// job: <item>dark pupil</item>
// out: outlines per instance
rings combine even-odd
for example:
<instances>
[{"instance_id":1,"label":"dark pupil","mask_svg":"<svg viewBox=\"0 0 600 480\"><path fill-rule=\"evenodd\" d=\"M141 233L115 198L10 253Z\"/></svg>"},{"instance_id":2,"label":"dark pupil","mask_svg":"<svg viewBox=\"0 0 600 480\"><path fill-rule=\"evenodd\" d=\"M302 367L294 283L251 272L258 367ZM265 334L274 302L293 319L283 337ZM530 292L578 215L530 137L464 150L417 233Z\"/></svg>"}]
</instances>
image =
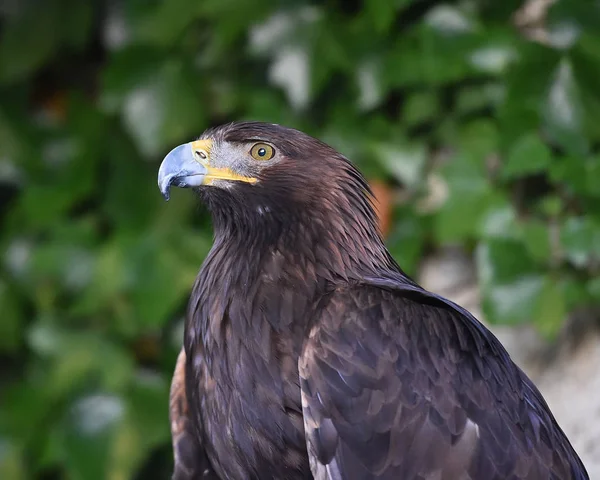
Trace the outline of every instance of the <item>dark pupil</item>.
<instances>
[{"instance_id":1,"label":"dark pupil","mask_svg":"<svg viewBox=\"0 0 600 480\"><path fill-rule=\"evenodd\" d=\"M262 157L266 155L266 149L264 148L260 148L258 151L258 155Z\"/></svg>"}]
</instances>

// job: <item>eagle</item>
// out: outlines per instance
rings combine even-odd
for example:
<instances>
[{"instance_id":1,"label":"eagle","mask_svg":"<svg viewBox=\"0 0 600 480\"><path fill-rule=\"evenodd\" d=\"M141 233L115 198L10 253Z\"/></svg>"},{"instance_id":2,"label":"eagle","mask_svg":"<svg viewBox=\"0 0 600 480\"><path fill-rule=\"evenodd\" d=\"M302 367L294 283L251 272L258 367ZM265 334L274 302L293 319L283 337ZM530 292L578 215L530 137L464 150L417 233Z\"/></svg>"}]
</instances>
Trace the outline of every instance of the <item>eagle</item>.
<instances>
[{"instance_id":1,"label":"eagle","mask_svg":"<svg viewBox=\"0 0 600 480\"><path fill-rule=\"evenodd\" d=\"M215 239L193 286L186 315L183 346L177 362L170 392L170 415L174 454L174 480L251 479L550 480L589 479L586 469L534 384L509 356L498 339L464 308L423 288L406 275L387 250L378 227L374 198L364 177L347 158L323 142L295 129L263 122L236 122L207 130L196 140L177 146L166 155L158 171L158 187L167 201L172 186L193 188L211 215Z\"/></svg>"}]
</instances>

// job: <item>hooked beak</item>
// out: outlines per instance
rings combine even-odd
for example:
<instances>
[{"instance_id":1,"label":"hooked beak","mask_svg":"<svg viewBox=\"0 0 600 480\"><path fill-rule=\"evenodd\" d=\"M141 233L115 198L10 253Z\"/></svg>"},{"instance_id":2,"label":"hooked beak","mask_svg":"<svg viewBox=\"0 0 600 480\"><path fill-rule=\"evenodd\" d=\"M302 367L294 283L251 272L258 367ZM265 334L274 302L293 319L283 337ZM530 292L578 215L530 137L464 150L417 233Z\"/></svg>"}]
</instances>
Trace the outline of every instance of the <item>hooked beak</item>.
<instances>
[{"instance_id":1,"label":"hooked beak","mask_svg":"<svg viewBox=\"0 0 600 480\"><path fill-rule=\"evenodd\" d=\"M170 197L170 189L172 185L184 188L205 185L212 185L214 180L220 180L241 181L249 183L255 183L257 179L240 175L228 168L215 168L210 165L210 154L212 146L212 140L206 139L183 144L170 151L161 163L158 174L158 186L163 197L168 201Z\"/></svg>"},{"instance_id":2,"label":"hooked beak","mask_svg":"<svg viewBox=\"0 0 600 480\"><path fill-rule=\"evenodd\" d=\"M170 197L170 189L171 185L184 188L202 185L205 176L207 172L207 167L195 159L191 143L188 143L177 146L167 154L160 166L158 174L158 184L160 191L164 198L168 201Z\"/></svg>"}]
</instances>

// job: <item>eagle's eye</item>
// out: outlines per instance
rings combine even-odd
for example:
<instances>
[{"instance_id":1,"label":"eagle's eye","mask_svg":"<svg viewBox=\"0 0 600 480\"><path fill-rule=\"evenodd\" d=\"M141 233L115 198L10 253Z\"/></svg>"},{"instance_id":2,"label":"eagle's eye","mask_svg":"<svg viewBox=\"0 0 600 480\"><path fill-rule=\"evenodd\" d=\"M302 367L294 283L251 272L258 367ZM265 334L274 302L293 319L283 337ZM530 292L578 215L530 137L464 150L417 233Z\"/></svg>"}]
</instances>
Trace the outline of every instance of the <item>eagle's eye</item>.
<instances>
[{"instance_id":1,"label":"eagle's eye","mask_svg":"<svg viewBox=\"0 0 600 480\"><path fill-rule=\"evenodd\" d=\"M250 152L251 156L256 160L269 160L274 157L275 152L274 148L268 144L262 143L256 143L252 148Z\"/></svg>"}]
</instances>

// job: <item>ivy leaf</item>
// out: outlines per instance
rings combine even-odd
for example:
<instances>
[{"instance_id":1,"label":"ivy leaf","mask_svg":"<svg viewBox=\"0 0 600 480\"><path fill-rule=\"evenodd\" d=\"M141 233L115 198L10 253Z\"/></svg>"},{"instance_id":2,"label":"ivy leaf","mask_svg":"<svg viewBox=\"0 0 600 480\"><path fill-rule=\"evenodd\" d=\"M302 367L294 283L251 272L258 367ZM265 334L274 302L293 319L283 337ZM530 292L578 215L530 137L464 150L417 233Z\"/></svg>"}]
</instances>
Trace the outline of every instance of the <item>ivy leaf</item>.
<instances>
[{"instance_id":1,"label":"ivy leaf","mask_svg":"<svg viewBox=\"0 0 600 480\"><path fill-rule=\"evenodd\" d=\"M21 451L10 438L0 436L0 475L2 478L14 480L26 480L26 475L24 459Z\"/></svg>"},{"instance_id":2,"label":"ivy leaf","mask_svg":"<svg viewBox=\"0 0 600 480\"><path fill-rule=\"evenodd\" d=\"M202 4L193 0L171 0L167 2L156 2L145 8L139 10L137 15L132 15L133 27L133 35L138 44L151 44L159 46L169 46L176 42L181 36L187 27L198 17L203 8Z\"/></svg>"},{"instance_id":3,"label":"ivy leaf","mask_svg":"<svg viewBox=\"0 0 600 480\"><path fill-rule=\"evenodd\" d=\"M540 172L547 169L552 159L550 151L546 145L534 134L528 134L519 139L509 152L506 162L503 168L503 174L505 178L512 179Z\"/></svg>"},{"instance_id":4,"label":"ivy leaf","mask_svg":"<svg viewBox=\"0 0 600 480\"><path fill-rule=\"evenodd\" d=\"M415 186L421 180L426 159L426 152L420 145L408 144L377 143L372 145L372 151L374 155L389 173L393 175L398 181L410 188Z\"/></svg>"},{"instance_id":5,"label":"ivy leaf","mask_svg":"<svg viewBox=\"0 0 600 480\"><path fill-rule=\"evenodd\" d=\"M32 3L5 25L0 43L0 83L15 82L25 77L47 62L56 52L60 43L60 9L57 1L47 1L36 6Z\"/></svg>"},{"instance_id":6,"label":"ivy leaf","mask_svg":"<svg viewBox=\"0 0 600 480\"><path fill-rule=\"evenodd\" d=\"M121 111L127 129L134 139L141 153L148 157L158 156L174 144L194 135L203 130L206 109L201 96L200 83L196 74L183 60L175 58L158 63L155 50L133 48L122 53L105 77L105 89L101 98L101 103L107 111ZM127 67L128 58L132 60L135 68ZM139 52L143 56L137 59Z\"/></svg>"},{"instance_id":7,"label":"ivy leaf","mask_svg":"<svg viewBox=\"0 0 600 480\"><path fill-rule=\"evenodd\" d=\"M76 480L103 480L110 477L112 450L115 438L125 414L125 406L123 400L119 397L102 393L85 396L76 400L69 410L64 421L64 450L68 469L71 476Z\"/></svg>"},{"instance_id":8,"label":"ivy leaf","mask_svg":"<svg viewBox=\"0 0 600 480\"><path fill-rule=\"evenodd\" d=\"M409 275L415 275L424 246L424 229L415 213L406 208L399 210L395 216L394 227L386 241L393 256Z\"/></svg>"},{"instance_id":9,"label":"ivy leaf","mask_svg":"<svg viewBox=\"0 0 600 480\"><path fill-rule=\"evenodd\" d=\"M552 278L546 277L543 286L536 300L536 308L533 316L534 324L540 332L548 339L554 339L560 330L567 315L565 299L562 288Z\"/></svg>"},{"instance_id":10,"label":"ivy leaf","mask_svg":"<svg viewBox=\"0 0 600 480\"><path fill-rule=\"evenodd\" d=\"M546 103L553 72L555 72L562 56L553 49L536 44L528 43L519 45L519 59L506 74L504 101L499 105L499 118L502 136L502 145L506 151L526 132L538 130L543 118L543 110ZM550 110L549 114L554 114L555 110Z\"/></svg>"},{"instance_id":11,"label":"ivy leaf","mask_svg":"<svg viewBox=\"0 0 600 480\"><path fill-rule=\"evenodd\" d=\"M484 211L481 217L478 228L478 232L482 239L489 238L503 238L508 239L515 238L517 234L516 214L513 206L506 199L499 196L496 201L490 202L489 206Z\"/></svg>"},{"instance_id":12,"label":"ivy leaf","mask_svg":"<svg viewBox=\"0 0 600 480\"><path fill-rule=\"evenodd\" d=\"M402 4L410 3L410 0L369 0L365 2L365 13L369 17L377 32L381 34L389 30L395 19L395 13L397 8Z\"/></svg>"},{"instance_id":13,"label":"ivy leaf","mask_svg":"<svg viewBox=\"0 0 600 480\"><path fill-rule=\"evenodd\" d=\"M600 197L600 192L597 186L600 181L600 158L596 156L587 157L567 156L552 164L549 171L552 181L569 189L573 194L594 197Z\"/></svg>"},{"instance_id":14,"label":"ivy leaf","mask_svg":"<svg viewBox=\"0 0 600 480\"><path fill-rule=\"evenodd\" d=\"M517 279L510 283L495 285L492 287L484 289L483 306L483 310L492 323L515 324L519 324L531 321L534 316L535 311L534 306L543 288L544 282L543 277L539 275L527 275Z\"/></svg>"},{"instance_id":15,"label":"ivy leaf","mask_svg":"<svg viewBox=\"0 0 600 480\"><path fill-rule=\"evenodd\" d=\"M532 258L538 261L545 262L549 260L551 256L550 232L547 224L537 220L531 220L520 225L520 234L528 253Z\"/></svg>"},{"instance_id":16,"label":"ivy leaf","mask_svg":"<svg viewBox=\"0 0 600 480\"><path fill-rule=\"evenodd\" d=\"M585 154L589 148L584 127L584 108L582 102L581 93L574 76L572 64L567 58L563 58L558 64L552 75L552 81L549 87L548 95L543 107L544 121L545 128L552 140L563 147L568 151L577 154Z\"/></svg>"},{"instance_id":17,"label":"ivy leaf","mask_svg":"<svg viewBox=\"0 0 600 480\"><path fill-rule=\"evenodd\" d=\"M434 218L434 226L437 239L442 242L452 242L472 236L476 233L488 209L499 201L497 194L491 187L484 174L482 165L479 159L468 154L459 154L446 167L443 171L449 190L448 198L436 214Z\"/></svg>"},{"instance_id":18,"label":"ivy leaf","mask_svg":"<svg viewBox=\"0 0 600 480\"><path fill-rule=\"evenodd\" d=\"M408 97L403 112L403 118L407 125L412 126L416 125L420 123L434 119L439 113L440 108L438 96L435 93L427 92L416 93Z\"/></svg>"},{"instance_id":19,"label":"ivy leaf","mask_svg":"<svg viewBox=\"0 0 600 480\"><path fill-rule=\"evenodd\" d=\"M567 219L562 227L560 237L562 246L565 252L566 257L575 265L579 267L583 267L590 261L592 257L598 258L600 254L600 225L587 215L583 217L572 217Z\"/></svg>"},{"instance_id":20,"label":"ivy leaf","mask_svg":"<svg viewBox=\"0 0 600 480\"><path fill-rule=\"evenodd\" d=\"M0 306L3 312L3 319L0 323L0 352L15 352L21 344L22 340L22 322L23 318L19 299L12 287L7 282L0 278Z\"/></svg>"},{"instance_id":21,"label":"ivy leaf","mask_svg":"<svg viewBox=\"0 0 600 480\"><path fill-rule=\"evenodd\" d=\"M142 84L137 86L127 95L123 108L124 121L127 128L131 133L142 153L148 157L157 155L181 140L194 135L203 129L205 109L197 88L198 80L189 69L180 62L174 60L168 62L152 77Z\"/></svg>"},{"instance_id":22,"label":"ivy leaf","mask_svg":"<svg viewBox=\"0 0 600 480\"><path fill-rule=\"evenodd\" d=\"M478 275L482 285L483 301L483 308L486 315L492 322L510 323L514 324L532 320L535 310L536 301L544 285L544 277L538 272L534 262L530 257L522 244L516 240L495 238L478 245L476 255Z\"/></svg>"}]
</instances>

